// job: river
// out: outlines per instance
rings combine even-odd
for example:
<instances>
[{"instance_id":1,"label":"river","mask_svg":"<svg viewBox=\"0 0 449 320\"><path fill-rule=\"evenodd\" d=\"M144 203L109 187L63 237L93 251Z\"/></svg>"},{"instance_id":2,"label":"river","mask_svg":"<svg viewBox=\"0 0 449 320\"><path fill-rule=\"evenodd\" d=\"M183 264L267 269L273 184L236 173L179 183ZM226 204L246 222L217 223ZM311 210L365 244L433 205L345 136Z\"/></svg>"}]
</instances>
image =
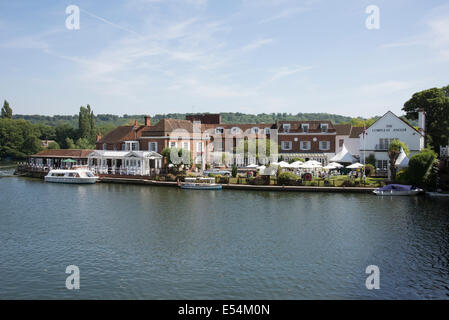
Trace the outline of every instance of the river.
<instances>
[{"instance_id":1,"label":"river","mask_svg":"<svg viewBox=\"0 0 449 320\"><path fill-rule=\"evenodd\" d=\"M50 184L39 180L16 177L4 172L0 179L0 299L278 299L421 299L449 297L449 202L445 200L431 200L425 197L378 197L374 195L220 190L216 191L195 191L164 187L105 184L83 185ZM80 271L80 290L68 290L65 285L67 265L77 265ZM380 271L380 289L368 290L365 285L367 265L377 265Z\"/></svg>"}]
</instances>

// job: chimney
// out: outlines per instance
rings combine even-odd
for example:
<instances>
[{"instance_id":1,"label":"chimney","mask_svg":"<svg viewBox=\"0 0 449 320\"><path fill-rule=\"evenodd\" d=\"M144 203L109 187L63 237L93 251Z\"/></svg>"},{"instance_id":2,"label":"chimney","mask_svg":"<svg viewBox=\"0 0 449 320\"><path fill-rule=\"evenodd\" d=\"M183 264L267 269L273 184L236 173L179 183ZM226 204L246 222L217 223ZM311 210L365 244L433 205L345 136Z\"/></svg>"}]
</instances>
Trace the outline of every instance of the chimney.
<instances>
[{"instance_id":1,"label":"chimney","mask_svg":"<svg viewBox=\"0 0 449 320\"><path fill-rule=\"evenodd\" d=\"M99 142L97 141L101 140L102 136L101 133L97 133L96 141Z\"/></svg>"},{"instance_id":2,"label":"chimney","mask_svg":"<svg viewBox=\"0 0 449 320\"><path fill-rule=\"evenodd\" d=\"M147 116L144 117L145 121L145 126L151 126L151 117L147 115Z\"/></svg>"},{"instance_id":3,"label":"chimney","mask_svg":"<svg viewBox=\"0 0 449 320\"><path fill-rule=\"evenodd\" d=\"M424 109L419 109L418 114L418 127L420 132L423 133L425 132L425 113Z\"/></svg>"},{"instance_id":4,"label":"chimney","mask_svg":"<svg viewBox=\"0 0 449 320\"><path fill-rule=\"evenodd\" d=\"M137 127L138 126L138 122L136 119L134 122L134 126Z\"/></svg>"}]
</instances>

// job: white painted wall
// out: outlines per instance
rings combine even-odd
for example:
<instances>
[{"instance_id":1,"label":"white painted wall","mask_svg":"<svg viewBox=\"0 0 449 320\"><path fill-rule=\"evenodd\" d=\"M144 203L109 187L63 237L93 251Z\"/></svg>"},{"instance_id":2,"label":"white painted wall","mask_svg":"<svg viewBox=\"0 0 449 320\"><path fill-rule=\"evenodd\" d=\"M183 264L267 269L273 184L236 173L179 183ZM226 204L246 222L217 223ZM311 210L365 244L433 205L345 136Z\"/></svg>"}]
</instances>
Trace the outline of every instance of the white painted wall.
<instances>
[{"instance_id":1,"label":"white painted wall","mask_svg":"<svg viewBox=\"0 0 449 320\"><path fill-rule=\"evenodd\" d=\"M337 136L336 137L336 153L340 152L343 148L339 146L339 142L342 138L344 140L344 144L349 153L354 156L360 156L360 139L358 138L351 138L347 135L339 135Z\"/></svg>"},{"instance_id":2,"label":"white painted wall","mask_svg":"<svg viewBox=\"0 0 449 320\"><path fill-rule=\"evenodd\" d=\"M361 136L360 134L360 151L362 162L363 160L364 149L367 157L371 153L375 154L377 160L388 160L388 155L386 151L376 150L376 145L380 145L380 139L397 139L407 144L411 152L410 156L414 155L424 148L424 137L418 132L396 116L393 112L389 112L367 129L367 134L364 141L363 133Z\"/></svg>"}]
</instances>

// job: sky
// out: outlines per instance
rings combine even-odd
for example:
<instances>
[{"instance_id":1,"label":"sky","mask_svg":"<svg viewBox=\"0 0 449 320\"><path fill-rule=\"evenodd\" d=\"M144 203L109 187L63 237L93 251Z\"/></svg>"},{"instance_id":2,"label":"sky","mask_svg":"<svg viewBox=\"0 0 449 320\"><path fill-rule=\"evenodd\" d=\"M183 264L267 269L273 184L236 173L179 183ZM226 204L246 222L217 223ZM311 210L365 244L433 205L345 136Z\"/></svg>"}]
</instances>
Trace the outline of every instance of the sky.
<instances>
[{"instance_id":1,"label":"sky","mask_svg":"<svg viewBox=\"0 0 449 320\"><path fill-rule=\"evenodd\" d=\"M447 0L369 0L171 0L83 1L18 1L0 2L0 100L7 99L16 114L77 114L81 105L90 104L96 114L147 114L205 112L281 113L318 112L367 117L381 115L390 110L399 115L404 104L416 91L449 85L449 5ZM66 7L76 5L80 11L79 30L66 28ZM379 29L368 29L365 22L371 14L365 10L371 5L379 7Z\"/></svg>"}]
</instances>

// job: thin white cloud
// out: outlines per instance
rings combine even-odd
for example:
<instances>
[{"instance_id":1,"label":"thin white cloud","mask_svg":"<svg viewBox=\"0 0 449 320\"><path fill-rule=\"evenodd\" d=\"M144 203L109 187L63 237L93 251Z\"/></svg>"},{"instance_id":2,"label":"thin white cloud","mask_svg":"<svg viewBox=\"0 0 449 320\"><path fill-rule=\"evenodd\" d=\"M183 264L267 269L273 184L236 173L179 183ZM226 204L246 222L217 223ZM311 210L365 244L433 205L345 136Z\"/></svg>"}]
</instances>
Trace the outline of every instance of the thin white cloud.
<instances>
[{"instance_id":1,"label":"thin white cloud","mask_svg":"<svg viewBox=\"0 0 449 320\"><path fill-rule=\"evenodd\" d=\"M284 67L280 68L274 72L270 80L271 81L275 81L288 76L298 73L304 72L309 70L312 69L312 66L295 66L293 67Z\"/></svg>"},{"instance_id":2,"label":"thin white cloud","mask_svg":"<svg viewBox=\"0 0 449 320\"><path fill-rule=\"evenodd\" d=\"M247 52L247 51L251 51L257 49L261 47L269 44L273 42L273 39L260 39L258 40L252 41L252 42L242 48L242 51Z\"/></svg>"},{"instance_id":3,"label":"thin white cloud","mask_svg":"<svg viewBox=\"0 0 449 320\"><path fill-rule=\"evenodd\" d=\"M81 8L80 11L86 14L91 17L110 25L118 29L120 29L136 35L139 35L140 37L140 34L126 27L124 27L120 25L106 19L97 15L86 10Z\"/></svg>"},{"instance_id":4,"label":"thin white cloud","mask_svg":"<svg viewBox=\"0 0 449 320\"><path fill-rule=\"evenodd\" d=\"M264 19L259 22L259 24L262 24L271 22L282 19L285 19L298 14L301 13L308 11L310 9L300 7L298 8L288 8L274 15Z\"/></svg>"},{"instance_id":5,"label":"thin white cloud","mask_svg":"<svg viewBox=\"0 0 449 320\"><path fill-rule=\"evenodd\" d=\"M411 89L416 85L411 82L403 81L389 80L391 81L386 81L372 84L368 84L361 86L360 90L363 94L372 95L384 95L391 94L402 91Z\"/></svg>"}]
</instances>

